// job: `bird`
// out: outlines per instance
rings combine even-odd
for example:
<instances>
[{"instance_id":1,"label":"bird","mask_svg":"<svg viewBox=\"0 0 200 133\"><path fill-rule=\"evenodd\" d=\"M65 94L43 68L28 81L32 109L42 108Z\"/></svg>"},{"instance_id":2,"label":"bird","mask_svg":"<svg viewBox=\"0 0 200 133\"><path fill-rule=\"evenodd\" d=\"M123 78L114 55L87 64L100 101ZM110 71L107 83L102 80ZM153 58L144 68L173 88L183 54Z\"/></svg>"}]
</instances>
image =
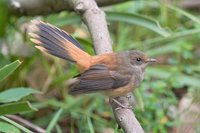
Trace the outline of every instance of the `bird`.
<instances>
[{"instance_id":1,"label":"bird","mask_svg":"<svg viewBox=\"0 0 200 133\"><path fill-rule=\"evenodd\" d=\"M151 62L155 62L157 60L149 57L141 51L137 50L129 50L117 52L113 52L96 55L91 55L84 51L80 43L69 34L63 30L60 29L48 23L38 20L32 20L30 25L30 29L29 35L32 42L36 44L35 47L42 51L68 61L74 63L79 70L80 74L72 79L74 79L69 88L68 92L72 95L76 95L92 93L100 93L109 97L114 98L125 95L130 92L136 89L141 83L143 79L146 66Z\"/></svg>"}]
</instances>

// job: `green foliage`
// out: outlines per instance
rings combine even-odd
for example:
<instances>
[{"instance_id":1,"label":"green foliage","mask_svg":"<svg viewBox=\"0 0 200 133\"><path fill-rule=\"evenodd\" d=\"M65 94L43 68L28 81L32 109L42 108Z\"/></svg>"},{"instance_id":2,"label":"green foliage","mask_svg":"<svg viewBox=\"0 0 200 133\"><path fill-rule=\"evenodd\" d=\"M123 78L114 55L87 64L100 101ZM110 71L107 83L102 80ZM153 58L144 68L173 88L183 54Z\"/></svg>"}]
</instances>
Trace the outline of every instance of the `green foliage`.
<instances>
[{"instance_id":1,"label":"green foliage","mask_svg":"<svg viewBox=\"0 0 200 133\"><path fill-rule=\"evenodd\" d=\"M2 115L13 114L25 112L36 111L36 109L32 107L30 103L28 101L22 102L17 102L24 97L34 93L38 93L39 92L35 90L30 88L18 87L20 88L11 88L11 89L0 92L0 103L5 103L0 105L0 118L12 124L9 124L4 122L0 122L0 131L3 132L11 132L20 133L20 129L27 132L31 133L29 130L11 120L8 119L8 118L1 116ZM17 60L7 65L0 69L0 81L1 81L7 77L17 69L17 68L21 63L21 62ZM16 126L13 126L14 125ZM19 128L16 128L17 127Z\"/></svg>"},{"instance_id":2,"label":"green foliage","mask_svg":"<svg viewBox=\"0 0 200 133\"><path fill-rule=\"evenodd\" d=\"M32 105L28 102L27 101L23 102L19 102L11 103L4 104L0 106L0 115L15 114L19 113L26 112L36 111L37 109L31 106Z\"/></svg>"},{"instance_id":3,"label":"green foliage","mask_svg":"<svg viewBox=\"0 0 200 133\"><path fill-rule=\"evenodd\" d=\"M11 114L19 113L22 112L26 112L36 110L36 109L31 106L29 102L16 102L18 101L24 97L31 94L36 93L38 93L39 92L33 89L29 88L18 87L20 88L14 88L7 90L3 91L5 92L0 92L0 103L6 103L1 105L0 106L0 115ZM7 65L0 69L0 81L4 79L10 75L21 63L21 62L17 60ZM15 102L13 103L8 103L10 102Z\"/></svg>"},{"instance_id":4,"label":"green foliage","mask_svg":"<svg viewBox=\"0 0 200 133\"><path fill-rule=\"evenodd\" d=\"M0 122L0 132L7 133L21 133L19 129L18 129L14 126L4 122Z\"/></svg>"},{"instance_id":5,"label":"green foliage","mask_svg":"<svg viewBox=\"0 0 200 133\"><path fill-rule=\"evenodd\" d=\"M8 90L4 91L0 93L0 103L14 102L18 101L24 97L29 95L32 94L40 92L34 89L30 88L18 87L20 88L11 88Z\"/></svg>"},{"instance_id":6,"label":"green foliage","mask_svg":"<svg viewBox=\"0 0 200 133\"><path fill-rule=\"evenodd\" d=\"M14 70L18 68L18 66L22 63L18 60L17 60L12 63L8 65L7 65L0 69L0 81L4 79L14 71Z\"/></svg>"},{"instance_id":7,"label":"green foliage","mask_svg":"<svg viewBox=\"0 0 200 133\"><path fill-rule=\"evenodd\" d=\"M6 28L8 23L8 19L9 21L8 16L9 15L8 12L7 1L5 0L0 0L0 13L1 11L0 16L0 38L4 36L6 32Z\"/></svg>"},{"instance_id":8,"label":"green foliage","mask_svg":"<svg viewBox=\"0 0 200 133\"><path fill-rule=\"evenodd\" d=\"M169 32L160 27L159 22L151 18L146 17L142 15L132 13L128 13L112 12L105 12L107 13L107 17L108 21L121 22L126 22L124 23L139 25L146 28L151 30L165 37L169 36L170 34Z\"/></svg>"},{"instance_id":9,"label":"green foliage","mask_svg":"<svg viewBox=\"0 0 200 133\"><path fill-rule=\"evenodd\" d=\"M59 118L63 111L62 107L61 109L58 110L53 118L47 128L46 132L49 133L51 132L54 127L57 123L57 122L59 119Z\"/></svg>"},{"instance_id":10,"label":"green foliage","mask_svg":"<svg viewBox=\"0 0 200 133\"><path fill-rule=\"evenodd\" d=\"M31 94L38 93L38 91L30 88L26 88L21 87L17 88L12 88L8 90L6 90L0 93L0 103L7 103L7 104L0 105L0 115L10 114L14 114L22 112L26 112L35 111L36 109L32 107L30 103L28 102L16 102L18 101L24 97L29 95ZM15 102L13 103L9 103L10 102Z\"/></svg>"},{"instance_id":11,"label":"green foliage","mask_svg":"<svg viewBox=\"0 0 200 133\"><path fill-rule=\"evenodd\" d=\"M158 58L159 62L156 64L147 68L144 81L141 85L134 93L137 103L134 109L136 115L146 132L161 133L169 132L179 124L179 114L173 112L178 106L180 96L178 96L177 91L184 95L186 90L194 95L194 99L198 100L199 96L200 80L199 40L200 40L199 17L198 12L178 8L173 5L169 5L158 1L130 1L123 4L113 6L106 11L109 29L113 42L113 47L114 51L119 51L133 49L138 49L143 51L150 56ZM112 111L105 97L99 94L94 94L75 97L67 95L67 83L66 81L78 73L77 69L73 65L54 57L49 57L39 52L31 45L32 49L22 49L28 51L28 56L22 56L19 51L15 52L19 54L12 55L10 52L9 58L1 54L1 62L8 63L18 59L22 60L23 64L11 75L5 79L8 75L17 68L20 62L18 61L0 69L0 81L1 79L0 90L7 88L15 88L12 86L27 86L23 90L18 90L5 100L6 101L18 101L25 96L34 102L34 107L38 108L38 112L32 112L21 115L33 123L34 123L47 129L48 132L102 132L110 129L116 132L121 132L113 118ZM80 17L70 12L62 12L42 17L42 19L60 27L69 32L82 43L85 50L89 53L94 54L92 43L90 36L85 26L82 26ZM17 38L26 45L30 43L23 33L19 32L19 27L34 18L23 17L17 18L11 17L10 22L13 27L8 26L8 31L7 42L12 43L14 36L22 36ZM27 88L39 88L43 95L36 97L27 96L30 94L36 94L34 90ZM31 110L27 102L21 102ZM15 103L8 103L14 105L20 107ZM13 108L8 111L14 111ZM2 94L0 92L0 100Z\"/></svg>"},{"instance_id":12,"label":"green foliage","mask_svg":"<svg viewBox=\"0 0 200 133\"><path fill-rule=\"evenodd\" d=\"M9 127L11 127L12 130L12 126L11 125L13 125L22 131L26 133L34 133L28 129L22 126L12 120L9 119L3 116L0 116L0 119L1 119L11 124L11 125L7 124L7 127L9 125L9 127L4 130L7 130L7 131L10 130ZM15 131L18 131L18 130L15 130ZM14 133L15 133L15 132Z\"/></svg>"}]
</instances>

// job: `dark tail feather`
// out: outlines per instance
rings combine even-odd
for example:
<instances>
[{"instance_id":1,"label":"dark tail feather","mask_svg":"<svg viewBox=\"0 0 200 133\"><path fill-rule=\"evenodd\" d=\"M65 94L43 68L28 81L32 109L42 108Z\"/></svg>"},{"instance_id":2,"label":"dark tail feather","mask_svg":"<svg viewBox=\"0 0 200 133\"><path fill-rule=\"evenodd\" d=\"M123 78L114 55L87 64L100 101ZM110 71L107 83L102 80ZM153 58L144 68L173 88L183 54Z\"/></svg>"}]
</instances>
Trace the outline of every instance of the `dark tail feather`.
<instances>
[{"instance_id":1,"label":"dark tail feather","mask_svg":"<svg viewBox=\"0 0 200 133\"><path fill-rule=\"evenodd\" d=\"M62 30L58 29L58 28L51 25L47 23L45 23L41 21L34 20L33 22L32 20L31 30L32 30L29 34L31 37L31 41L32 41L38 45L37 48L50 54L54 55L63 59L68 60L74 62L78 62L79 59L81 59L89 57L89 55L83 51L79 42L77 41L71 36Z\"/></svg>"}]
</instances>

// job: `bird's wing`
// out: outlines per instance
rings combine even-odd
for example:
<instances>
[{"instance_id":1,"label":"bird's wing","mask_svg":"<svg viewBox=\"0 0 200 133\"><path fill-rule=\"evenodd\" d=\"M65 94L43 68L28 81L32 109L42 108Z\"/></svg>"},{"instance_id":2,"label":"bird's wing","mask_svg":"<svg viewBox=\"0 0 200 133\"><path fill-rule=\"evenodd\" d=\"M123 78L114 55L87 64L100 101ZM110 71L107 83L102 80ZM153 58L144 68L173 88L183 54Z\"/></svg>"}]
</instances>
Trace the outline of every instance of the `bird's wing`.
<instances>
[{"instance_id":1,"label":"bird's wing","mask_svg":"<svg viewBox=\"0 0 200 133\"><path fill-rule=\"evenodd\" d=\"M75 84L70 87L69 93L73 95L85 93L96 92L103 91L107 90L114 89L127 85L130 81L130 76L125 75L125 76L121 74L116 71L110 71L107 67L107 66L103 64L98 64L100 65L95 65L90 68L83 73L81 75L79 78L79 82Z\"/></svg>"}]
</instances>

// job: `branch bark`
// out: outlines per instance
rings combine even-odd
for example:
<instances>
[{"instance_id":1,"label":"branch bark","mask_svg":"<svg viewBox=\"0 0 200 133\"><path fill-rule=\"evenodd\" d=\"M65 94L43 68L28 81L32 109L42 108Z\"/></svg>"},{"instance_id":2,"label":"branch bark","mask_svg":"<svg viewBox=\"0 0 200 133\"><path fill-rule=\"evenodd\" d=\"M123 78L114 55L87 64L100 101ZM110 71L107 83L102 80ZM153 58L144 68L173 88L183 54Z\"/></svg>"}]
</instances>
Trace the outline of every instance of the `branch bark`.
<instances>
[{"instance_id":1,"label":"branch bark","mask_svg":"<svg viewBox=\"0 0 200 133\"><path fill-rule=\"evenodd\" d=\"M111 40L110 37L109 33L107 29L107 25L105 17L105 13L100 9L98 7L95 1L93 0L86 0L88 1L82 0L71 0L71 1L74 6L74 10L79 14L80 14L84 22L87 26L90 32L93 42L95 50L96 53L99 54L105 53L112 52ZM105 29L107 30L104 30Z\"/></svg>"},{"instance_id":2,"label":"branch bark","mask_svg":"<svg viewBox=\"0 0 200 133\"><path fill-rule=\"evenodd\" d=\"M135 115L132 110L124 108L120 108L120 106L114 102L112 102L112 108L116 119L121 128L123 129L125 133L144 133L144 132L140 124L136 118ZM125 96L123 96L115 98L118 101L122 104L126 106L129 106L130 105L130 101L132 102L131 100L133 96L132 93L129 93Z\"/></svg>"},{"instance_id":3,"label":"branch bark","mask_svg":"<svg viewBox=\"0 0 200 133\"><path fill-rule=\"evenodd\" d=\"M72 4L74 9L74 10L81 15L84 22L87 26L89 30L92 37L93 42L95 50L97 54L101 54L105 53L112 52L112 46L111 39L109 34L104 12L100 9L99 8L94 0L69 0L71 6ZM123 130L127 133L142 133L144 132L141 126L135 117L134 113L129 109L123 108L123 109L117 104L111 101L111 105L115 116L118 123ZM127 96L115 98L124 105L129 106L129 99L131 99L130 94L127 95Z\"/></svg>"},{"instance_id":4,"label":"branch bark","mask_svg":"<svg viewBox=\"0 0 200 133\"><path fill-rule=\"evenodd\" d=\"M8 3L9 12L13 15L20 16L30 16L41 15L45 15L62 11L67 11L65 10L72 11L73 11L73 6L74 5L68 4L72 2L68 2L71 0L9 0ZM97 4L100 6L106 6L115 4L127 1L129 0L96 0Z\"/></svg>"}]
</instances>

